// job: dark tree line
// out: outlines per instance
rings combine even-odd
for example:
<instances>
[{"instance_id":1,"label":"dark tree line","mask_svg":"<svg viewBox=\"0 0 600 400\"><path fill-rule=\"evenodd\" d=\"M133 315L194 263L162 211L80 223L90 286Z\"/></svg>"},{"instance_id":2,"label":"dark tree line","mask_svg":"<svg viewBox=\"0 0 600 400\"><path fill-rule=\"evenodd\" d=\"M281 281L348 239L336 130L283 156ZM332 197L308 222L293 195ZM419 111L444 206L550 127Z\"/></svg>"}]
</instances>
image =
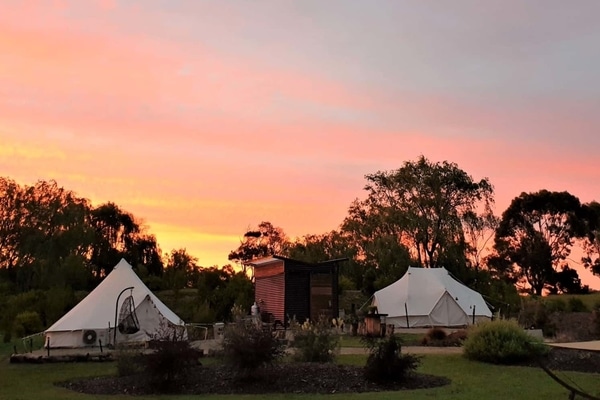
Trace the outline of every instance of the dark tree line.
<instances>
[{"instance_id":1,"label":"dark tree line","mask_svg":"<svg viewBox=\"0 0 600 400\"><path fill-rule=\"evenodd\" d=\"M154 236L145 231L130 213L122 210L112 202L94 208L87 199L81 198L72 192L60 187L53 181L41 181L31 186L21 186L8 178L0 178L0 267L4 280L17 292L68 285L75 290L91 290L123 257L135 266L143 266L150 275L160 276L164 270L159 247Z\"/></svg>"},{"instance_id":2,"label":"dark tree line","mask_svg":"<svg viewBox=\"0 0 600 400\"><path fill-rule=\"evenodd\" d=\"M236 250L231 252L230 260L242 263L256 257L277 254L313 262L342 257L350 258L341 271L341 285L370 294L400 278L410 265L431 268L443 266L463 282L501 304L516 302L518 291L534 294L551 293L580 293L589 290L581 282L572 263L581 264L600 275L600 205L596 202L581 204L578 198L566 192L542 191L522 194L515 198L500 218L493 214L494 188L487 178L476 180L452 162L431 162L423 156L414 161L408 161L399 169L366 175L365 198L356 200L350 205L347 216L338 230L319 235L310 234L293 240L288 239L281 228L275 227L269 222L262 222L257 229L250 229ZM575 245L584 251L582 262L569 257Z\"/></svg>"},{"instance_id":3,"label":"dark tree line","mask_svg":"<svg viewBox=\"0 0 600 400\"><path fill-rule=\"evenodd\" d=\"M227 267L204 269L197 265L197 260L181 248L163 256L155 237L130 213L111 202L94 207L88 200L59 186L53 181L42 181L30 186L22 186L8 178L0 178L0 311L0 331L9 339L12 333L19 335L38 332L58 319L96 286L123 257L151 289L171 289L175 294L172 306L177 307L181 288L216 290L217 287L207 288L205 276L218 271L226 282L235 279L237 286L236 296L221 296L220 302L212 302L211 307L218 303L219 310L210 315L217 319L227 318L235 301L239 301L249 308L251 297L247 292L252 283L246 278L246 285L237 281L244 277ZM191 319L205 303L201 302L176 311Z\"/></svg>"},{"instance_id":4,"label":"dark tree line","mask_svg":"<svg viewBox=\"0 0 600 400\"><path fill-rule=\"evenodd\" d=\"M170 289L175 306L181 302L181 289L196 289L195 301L178 312L187 321L222 320L228 317L234 304L248 308L252 300L252 284L245 266L251 259L276 254L311 262L340 258L349 259L341 267L341 288L358 289L368 295L400 278L410 265L431 268L443 266L460 280L502 305L518 301L517 290L533 294L586 292L572 263L580 264L600 276L600 203L583 204L571 193L542 190L518 195L500 217L494 216L494 188L487 178L475 179L452 162L433 162L421 156L417 160L405 162L399 169L366 175L365 197L352 202L339 229L323 234L310 234L290 240L281 228L265 221L245 233L238 248L230 252L228 259L242 268L236 270L230 266L203 268L182 248L163 255L154 236L132 215L112 202L96 206L52 181L23 186L8 178L0 178L0 310L0 331L11 332L16 320L22 331L31 331L51 324L97 285L123 257L131 263L138 274L151 289ZM571 254L576 247L582 256Z\"/></svg>"}]
</instances>

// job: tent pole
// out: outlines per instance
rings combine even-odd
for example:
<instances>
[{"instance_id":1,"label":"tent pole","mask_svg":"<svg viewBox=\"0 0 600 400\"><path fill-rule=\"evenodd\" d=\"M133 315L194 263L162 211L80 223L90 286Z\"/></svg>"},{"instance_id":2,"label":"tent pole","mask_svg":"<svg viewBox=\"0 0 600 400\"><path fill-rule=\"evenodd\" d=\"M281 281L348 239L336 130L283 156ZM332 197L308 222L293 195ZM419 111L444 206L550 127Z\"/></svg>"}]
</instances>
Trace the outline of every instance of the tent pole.
<instances>
[{"instance_id":1,"label":"tent pole","mask_svg":"<svg viewBox=\"0 0 600 400\"><path fill-rule=\"evenodd\" d=\"M405 301L405 313L407 328L410 328L409 323L409 318L407 304Z\"/></svg>"},{"instance_id":2,"label":"tent pole","mask_svg":"<svg viewBox=\"0 0 600 400\"><path fill-rule=\"evenodd\" d=\"M117 323L117 317L119 300L121 296L124 292L128 290L131 290L135 287L131 286L126 288L121 291L117 298L115 306L115 326L113 341L113 346L116 350L116 341Z\"/></svg>"},{"instance_id":3,"label":"tent pole","mask_svg":"<svg viewBox=\"0 0 600 400\"><path fill-rule=\"evenodd\" d=\"M475 321L476 309L476 305L473 305L473 311L472 320L472 324L475 325Z\"/></svg>"}]
</instances>

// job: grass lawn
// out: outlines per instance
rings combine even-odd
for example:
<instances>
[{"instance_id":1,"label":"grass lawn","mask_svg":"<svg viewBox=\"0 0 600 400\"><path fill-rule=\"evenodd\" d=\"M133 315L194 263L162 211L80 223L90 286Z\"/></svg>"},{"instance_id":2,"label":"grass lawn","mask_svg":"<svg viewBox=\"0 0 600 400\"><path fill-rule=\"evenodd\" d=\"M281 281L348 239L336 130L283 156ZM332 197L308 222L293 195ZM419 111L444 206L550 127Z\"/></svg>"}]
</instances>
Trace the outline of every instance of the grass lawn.
<instances>
[{"instance_id":1,"label":"grass lawn","mask_svg":"<svg viewBox=\"0 0 600 400\"><path fill-rule=\"evenodd\" d=\"M422 339L427 335L419 333L398 333L395 335L402 340L402 345L407 346L414 346L421 345ZM361 341L361 336L341 335L340 338L340 345L343 347L364 347Z\"/></svg>"},{"instance_id":2,"label":"grass lawn","mask_svg":"<svg viewBox=\"0 0 600 400\"><path fill-rule=\"evenodd\" d=\"M292 398L317 400L350 398L355 399L429 399L433 398L456 399L486 399L490 400L510 398L512 400L538 398L562 400L568 398L568 393L538 368L496 366L469 361L458 355L431 355L423 358L420 372L446 376L452 379L452 384L442 388L408 391L358 394L314 395L224 396L207 396L213 399L232 399L236 398L261 399L283 399ZM116 370L115 363L23 364L9 364L6 356L2 356L0 362L0 400L57 399L132 399L128 396L94 396L79 394L54 386L53 382L76 378L114 374ZM559 373L563 378L566 376L587 391L600 396L600 374ZM365 356L340 356L339 363L363 365L365 361ZM196 399L197 396L174 396L135 397L140 400L149 399L170 399L187 400ZM1 349L6 351L6 345Z\"/></svg>"}]
</instances>

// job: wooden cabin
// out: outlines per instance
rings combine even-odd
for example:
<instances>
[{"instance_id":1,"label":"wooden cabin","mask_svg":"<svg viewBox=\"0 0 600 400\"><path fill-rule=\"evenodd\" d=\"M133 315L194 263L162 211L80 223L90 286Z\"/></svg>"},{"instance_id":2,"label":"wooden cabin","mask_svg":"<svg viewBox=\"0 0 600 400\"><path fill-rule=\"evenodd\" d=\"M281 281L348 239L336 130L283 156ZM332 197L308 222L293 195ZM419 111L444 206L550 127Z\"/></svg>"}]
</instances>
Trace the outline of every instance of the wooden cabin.
<instances>
[{"instance_id":1,"label":"wooden cabin","mask_svg":"<svg viewBox=\"0 0 600 400\"><path fill-rule=\"evenodd\" d=\"M270 256L254 260L247 264L254 268L255 290L255 300L260 309L263 320L278 323L286 326L290 319L294 318L299 322L303 322L307 319L316 320L321 316L337 319L339 310L338 295L338 264L348 259L338 259L315 263L309 263L280 256Z\"/></svg>"}]
</instances>

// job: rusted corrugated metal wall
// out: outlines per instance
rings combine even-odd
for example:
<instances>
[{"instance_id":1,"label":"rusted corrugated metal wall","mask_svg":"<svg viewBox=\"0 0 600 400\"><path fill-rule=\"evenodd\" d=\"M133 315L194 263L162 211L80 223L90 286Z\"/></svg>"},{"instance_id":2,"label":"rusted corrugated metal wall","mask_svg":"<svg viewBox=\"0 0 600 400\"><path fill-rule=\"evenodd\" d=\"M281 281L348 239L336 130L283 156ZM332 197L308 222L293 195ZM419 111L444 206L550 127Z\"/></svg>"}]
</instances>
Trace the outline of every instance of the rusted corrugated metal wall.
<instances>
[{"instance_id":1,"label":"rusted corrugated metal wall","mask_svg":"<svg viewBox=\"0 0 600 400\"><path fill-rule=\"evenodd\" d=\"M285 290L284 270L283 261L274 265L259 267L255 269L255 300L259 306L262 313L272 313L274 320L284 322Z\"/></svg>"}]
</instances>

